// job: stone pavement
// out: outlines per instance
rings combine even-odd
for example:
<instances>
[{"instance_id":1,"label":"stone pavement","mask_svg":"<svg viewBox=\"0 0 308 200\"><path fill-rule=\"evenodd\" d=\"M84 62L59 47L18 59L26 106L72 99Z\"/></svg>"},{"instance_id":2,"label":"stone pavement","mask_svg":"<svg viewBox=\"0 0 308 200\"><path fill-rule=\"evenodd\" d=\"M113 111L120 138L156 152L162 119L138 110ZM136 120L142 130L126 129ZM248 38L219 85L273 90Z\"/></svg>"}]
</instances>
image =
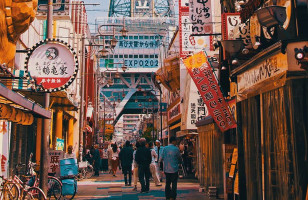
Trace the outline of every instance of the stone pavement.
<instances>
[{"instance_id":1,"label":"stone pavement","mask_svg":"<svg viewBox=\"0 0 308 200\"><path fill-rule=\"evenodd\" d=\"M154 181L151 181L149 193L144 193L140 194L140 184L138 181L137 188L138 191L132 191L134 186L125 186L123 176L119 170L116 177L106 173L101 173L99 177L93 177L90 179L86 179L78 182L78 186L77 193L74 199L85 200L97 199L106 200L156 200L165 200L164 186L165 188L165 179L161 187L155 186ZM209 199L204 192L199 192L199 185L196 179L179 179L178 185L177 196L177 200L207 200Z\"/></svg>"}]
</instances>

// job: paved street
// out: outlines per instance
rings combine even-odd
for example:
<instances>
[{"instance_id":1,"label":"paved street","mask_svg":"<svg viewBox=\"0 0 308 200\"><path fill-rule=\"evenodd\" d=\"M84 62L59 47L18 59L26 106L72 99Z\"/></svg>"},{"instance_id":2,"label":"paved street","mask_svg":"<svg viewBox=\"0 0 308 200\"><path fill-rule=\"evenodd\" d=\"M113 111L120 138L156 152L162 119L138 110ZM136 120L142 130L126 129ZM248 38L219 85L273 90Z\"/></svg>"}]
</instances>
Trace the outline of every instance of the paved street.
<instances>
[{"instance_id":1,"label":"paved street","mask_svg":"<svg viewBox=\"0 0 308 200\"><path fill-rule=\"evenodd\" d=\"M138 200L136 199L144 200L148 199L155 200L161 200L165 199L164 192L165 183L163 183L163 186L157 187L152 180L151 182L150 191L151 192L147 193L140 194L140 184L138 181L138 191L132 191L133 186L127 187L124 184L123 175L118 171L117 177L113 177L111 174L101 173L99 177L94 177L90 179L83 180L78 182L78 190L75 199L85 200L88 199L102 199L123 200L121 199L130 200ZM196 180L192 179L180 179L178 185L178 194L177 199L202 200L209 200L205 193L199 193L199 185Z\"/></svg>"}]
</instances>

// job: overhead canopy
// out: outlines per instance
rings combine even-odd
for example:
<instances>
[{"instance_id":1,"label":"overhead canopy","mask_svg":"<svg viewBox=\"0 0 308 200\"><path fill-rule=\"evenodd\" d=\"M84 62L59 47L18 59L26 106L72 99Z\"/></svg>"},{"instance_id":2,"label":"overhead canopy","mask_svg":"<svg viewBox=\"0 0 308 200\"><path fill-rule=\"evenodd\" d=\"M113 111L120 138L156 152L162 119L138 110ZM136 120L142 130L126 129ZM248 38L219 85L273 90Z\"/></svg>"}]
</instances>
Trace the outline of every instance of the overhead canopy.
<instances>
[{"instance_id":1,"label":"overhead canopy","mask_svg":"<svg viewBox=\"0 0 308 200\"><path fill-rule=\"evenodd\" d=\"M57 92L52 92L50 95L50 102L52 106L52 108L56 109L60 109L66 111L77 111L78 109L77 105L75 105L71 99L66 91L59 91ZM28 98L33 100L38 103L42 105L44 105L44 93L40 92L35 92L27 90L21 90L23 91L18 91L23 94Z\"/></svg>"},{"instance_id":2,"label":"overhead canopy","mask_svg":"<svg viewBox=\"0 0 308 200\"><path fill-rule=\"evenodd\" d=\"M7 104L13 107L30 112L30 113L39 118L45 118L50 119L51 117L51 112L43 108L37 104L31 101L20 94L17 93L7 88L7 87L0 83L0 103Z\"/></svg>"},{"instance_id":3,"label":"overhead canopy","mask_svg":"<svg viewBox=\"0 0 308 200\"><path fill-rule=\"evenodd\" d=\"M163 68L158 69L156 73L157 75L157 80L158 80L170 91L175 92L180 89L180 64L179 57L177 56L173 56L165 59L164 58L164 63Z\"/></svg>"}]
</instances>

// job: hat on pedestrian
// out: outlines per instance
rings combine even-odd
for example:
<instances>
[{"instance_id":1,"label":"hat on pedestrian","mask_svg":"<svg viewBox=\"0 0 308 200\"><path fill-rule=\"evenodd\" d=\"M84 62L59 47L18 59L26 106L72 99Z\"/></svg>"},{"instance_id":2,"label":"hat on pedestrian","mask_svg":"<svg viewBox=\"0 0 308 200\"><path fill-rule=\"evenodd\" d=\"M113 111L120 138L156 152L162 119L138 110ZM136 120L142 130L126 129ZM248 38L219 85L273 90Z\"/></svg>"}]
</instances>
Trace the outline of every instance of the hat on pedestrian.
<instances>
[{"instance_id":1,"label":"hat on pedestrian","mask_svg":"<svg viewBox=\"0 0 308 200\"><path fill-rule=\"evenodd\" d=\"M154 141L160 143L160 141L158 140Z\"/></svg>"}]
</instances>

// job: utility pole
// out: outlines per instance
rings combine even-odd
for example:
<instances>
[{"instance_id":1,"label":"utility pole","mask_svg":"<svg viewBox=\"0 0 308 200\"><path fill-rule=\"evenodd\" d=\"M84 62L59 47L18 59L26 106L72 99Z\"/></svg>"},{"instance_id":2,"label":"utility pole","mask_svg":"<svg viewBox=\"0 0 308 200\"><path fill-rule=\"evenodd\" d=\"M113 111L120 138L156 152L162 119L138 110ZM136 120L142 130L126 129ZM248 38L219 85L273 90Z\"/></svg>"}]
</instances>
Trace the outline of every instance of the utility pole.
<instances>
[{"instance_id":1,"label":"utility pole","mask_svg":"<svg viewBox=\"0 0 308 200\"><path fill-rule=\"evenodd\" d=\"M50 119L44 119L43 122L43 129L41 139L41 147L40 168L40 187L43 191L46 195L47 194L48 178L48 157L49 147L48 147L50 127ZM52 38L52 33L53 27L52 22L53 24L53 0L48 0L47 21L47 38L50 39ZM44 107L47 111L49 109L50 99L50 93L45 91L44 96Z\"/></svg>"},{"instance_id":2,"label":"utility pole","mask_svg":"<svg viewBox=\"0 0 308 200\"><path fill-rule=\"evenodd\" d=\"M84 107L85 85L85 75L84 77L85 69L85 37L86 36L82 35L82 42L81 46L82 50L81 61L81 89L80 94L81 98L80 103L80 114L79 119L80 117L79 124L79 140L80 148L79 146L80 161L82 161L83 145L83 136L84 118Z\"/></svg>"},{"instance_id":3,"label":"utility pole","mask_svg":"<svg viewBox=\"0 0 308 200\"><path fill-rule=\"evenodd\" d=\"M106 98L104 95L104 114L103 118L104 122L103 127L103 144L105 141L105 134L106 126L105 128L106 124L105 118L106 120L105 116L106 114L105 113L106 109L105 111L106 105Z\"/></svg>"}]
</instances>

